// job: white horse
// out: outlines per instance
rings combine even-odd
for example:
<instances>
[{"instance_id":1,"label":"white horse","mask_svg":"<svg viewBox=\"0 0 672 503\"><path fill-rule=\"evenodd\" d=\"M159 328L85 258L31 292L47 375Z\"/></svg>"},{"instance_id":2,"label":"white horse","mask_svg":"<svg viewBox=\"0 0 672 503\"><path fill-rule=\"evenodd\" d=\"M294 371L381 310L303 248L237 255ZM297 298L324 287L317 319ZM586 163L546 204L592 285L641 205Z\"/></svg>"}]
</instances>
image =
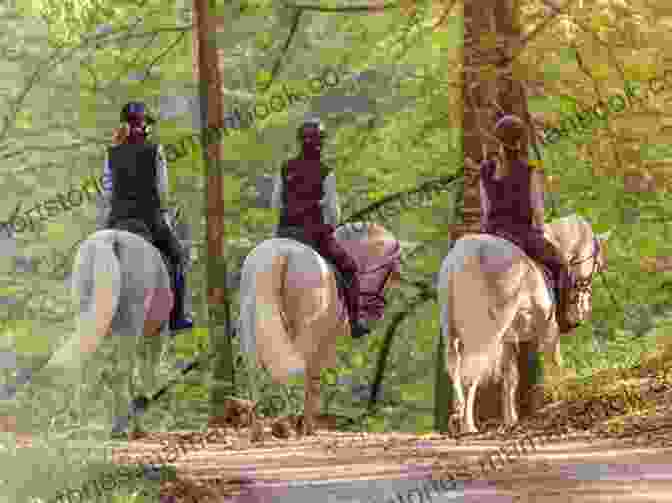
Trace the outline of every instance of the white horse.
<instances>
[{"instance_id":1,"label":"white horse","mask_svg":"<svg viewBox=\"0 0 672 503\"><path fill-rule=\"evenodd\" d=\"M338 298L336 281L332 268L317 252L305 245L291 239L273 238L258 245L246 258L241 272L239 332L242 350L251 355L256 355L256 363L269 370L274 382L286 384L290 375L305 374L304 434L313 434L315 427L315 420L320 408L320 370L336 366L336 338L350 333L342 302ZM382 316L384 289L400 279L400 242L383 228L375 224L346 224L335 231L335 238L354 258L358 266L363 307L373 307L378 309L373 318Z\"/></svg>"},{"instance_id":2,"label":"white horse","mask_svg":"<svg viewBox=\"0 0 672 503\"><path fill-rule=\"evenodd\" d=\"M27 387L42 394L42 400L56 393L47 385L39 392L40 384L57 382L68 383L70 396L63 399L74 400L72 393L81 393L86 386L88 399L100 399L101 385L105 380L113 392L113 420L127 417L130 403L141 386L144 392L154 391L156 373L165 337L159 337L168 333L168 320L174 301L168 270L159 250L138 234L116 229L97 230L79 246L73 265L71 293L76 312L76 330L35 375ZM142 432L140 417L134 417L132 424L136 433ZM89 411L82 401L72 407L79 407L82 415ZM139 360L142 364L139 370L140 384L134 374ZM123 428L113 428L113 435L122 433ZM28 427L20 421L16 428ZM56 414L46 410L44 414ZM85 395L77 395L79 400Z\"/></svg>"},{"instance_id":3,"label":"white horse","mask_svg":"<svg viewBox=\"0 0 672 503\"><path fill-rule=\"evenodd\" d=\"M474 420L474 402L479 382L486 376L504 377L503 416L507 427L519 422L516 402L518 379L516 356L518 342L534 341L543 347L545 362L557 366L562 366L559 349L559 331L554 314L554 304L540 266L515 245L505 239L485 234L468 234L459 239L443 261L439 276L439 297L442 332L446 345L446 364L455 392L456 407L460 430L464 433L478 432ZM556 220L545 226L545 234L563 252L578 281L570 300L569 315L570 321L583 321L592 310L592 283L594 275L604 266L604 246L609 235L595 236L587 220L575 214Z\"/></svg>"}]
</instances>

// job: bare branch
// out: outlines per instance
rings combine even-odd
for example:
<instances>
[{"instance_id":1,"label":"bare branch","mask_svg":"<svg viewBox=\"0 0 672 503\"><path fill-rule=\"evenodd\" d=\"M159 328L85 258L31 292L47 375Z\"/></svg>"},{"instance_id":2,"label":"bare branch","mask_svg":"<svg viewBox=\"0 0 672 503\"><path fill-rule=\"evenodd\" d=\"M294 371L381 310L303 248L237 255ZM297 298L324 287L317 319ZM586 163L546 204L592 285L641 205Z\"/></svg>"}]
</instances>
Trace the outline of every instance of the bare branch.
<instances>
[{"instance_id":1,"label":"bare branch","mask_svg":"<svg viewBox=\"0 0 672 503\"><path fill-rule=\"evenodd\" d=\"M175 40L158 56L153 60L149 64L145 71L145 76L141 82L143 82L148 78L153 67L156 64L164 57L178 44L183 41L184 37L186 36L186 32L181 32Z\"/></svg>"},{"instance_id":2,"label":"bare branch","mask_svg":"<svg viewBox=\"0 0 672 503\"><path fill-rule=\"evenodd\" d=\"M287 6L293 8L323 12L356 12L369 11L373 10L370 5L343 7L325 7L317 5L301 5L286 3ZM399 4L393 4L389 3L382 6L375 6L376 11L398 8Z\"/></svg>"},{"instance_id":3,"label":"bare branch","mask_svg":"<svg viewBox=\"0 0 672 503\"><path fill-rule=\"evenodd\" d=\"M303 11L299 7L294 14L290 31L280 55L279 55L274 64L271 73L271 77L269 81L267 86L263 90L264 93L270 88L275 78L279 72L282 62L296 33L300 20Z\"/></svg>"}]
</instances>

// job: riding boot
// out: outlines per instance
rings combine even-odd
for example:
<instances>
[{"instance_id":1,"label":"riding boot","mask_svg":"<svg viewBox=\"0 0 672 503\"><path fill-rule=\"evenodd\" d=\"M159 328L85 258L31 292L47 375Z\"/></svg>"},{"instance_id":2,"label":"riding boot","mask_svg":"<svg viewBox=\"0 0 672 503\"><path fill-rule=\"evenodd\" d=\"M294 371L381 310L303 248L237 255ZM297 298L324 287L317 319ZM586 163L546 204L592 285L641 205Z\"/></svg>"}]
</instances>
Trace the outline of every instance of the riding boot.
<instances>
[{"instance_id":1,"label":"riding boot","mask_svg":"<svg viewBox=\"0 0 672 503\"><path fill-rule=\"evenodd\" d=\"M345 281L349 284L346 290L346 302L349 314L349 318L351 330L351 336L354 338L359 338L370 333L370 329L361 318L360 320L358 279L354 273L344 271L343 273Z\"/></svg>"},{"instance_id":2,"label":"riding boot","mask_svg":"<svg viewBox=\"0 0 672 503\"><path fill-rule=\"evenodd\" d=\"M173 272L174 307L171 313L170 322L170 331L176 331L185 330L193 328L193 321L188 317L184 311L186 290L185 285L185 279L181 267L177 266Z\"/></svg>"}]
</instances>

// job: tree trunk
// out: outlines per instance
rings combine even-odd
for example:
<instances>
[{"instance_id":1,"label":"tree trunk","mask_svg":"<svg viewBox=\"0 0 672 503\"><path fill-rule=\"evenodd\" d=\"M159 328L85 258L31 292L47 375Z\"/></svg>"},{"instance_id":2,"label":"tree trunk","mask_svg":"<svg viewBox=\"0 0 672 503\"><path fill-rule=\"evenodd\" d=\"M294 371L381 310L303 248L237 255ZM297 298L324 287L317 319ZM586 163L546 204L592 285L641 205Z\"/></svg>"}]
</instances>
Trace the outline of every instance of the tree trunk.
<instances>
[{"instance_id":1,"label":"tree trunk","mask_svg":"<svg viewBox=\"0 0 672 503\"><path fill-rule=\"evenodd\" d=\"M217 356L213 364L213 383L210 400L212 417L224 415L225 396L235 394L234 371L229 303L227 298L226 271L223 242L224 215L222 168L221 133L223 125L223 109L222 82L214 36L217 30L215 19L209 14L209 0L194 0L194 47L199 60L196 75L199 80L202 140L206 183L205 187L208 254L207 265L207 282L208 324L211 348Z\"/></svg>"},{"instance_id":2,"label":"tree trunk","mask_svg":"<svg viewBox=\"0 0 672 503\"><path fill-rule=\"evenodd\" d=\"M468 232L478 232L480 221L479 163L499 149L492 137L496 112L513 113L525 120L529 120L525 95L519 81L510 73L501 73L503 60L511 56L521 36L519 21L519 4L514 0L495 2L488 0L466 0L464 10L464 47L463 94L464 107L463 118L463 155L473 160L475 164L465 164L463 224L455 227L452 238L456 239ZM479 389L476 402L476 421L496 419L502 421L502 383L483 381ZM535 361L536 350L529 344L521 344L519 362L520 384L519 397L529 395L536 369L532 369L527 361ZM526 406L521 412L521 418L530 412ZM527 154L527 143L523 147L524 156Z\"/></svg>"}]
</instances>

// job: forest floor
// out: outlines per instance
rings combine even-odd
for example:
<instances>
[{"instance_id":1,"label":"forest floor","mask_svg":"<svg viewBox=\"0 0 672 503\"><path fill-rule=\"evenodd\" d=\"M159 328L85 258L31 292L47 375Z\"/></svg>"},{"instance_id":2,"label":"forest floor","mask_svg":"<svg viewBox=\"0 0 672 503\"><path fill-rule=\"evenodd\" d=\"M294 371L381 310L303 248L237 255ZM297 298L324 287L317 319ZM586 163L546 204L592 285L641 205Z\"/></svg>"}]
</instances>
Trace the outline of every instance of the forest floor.
<instances>
[{"instance_id":1,"label":"forest floor","mask_svg":"<svg viewBox=\"0 0 672 503\"><path fill-rule=\"evenodd\" d=\"M480 434L459 437L436 434L417 435L397 433L348 433L321 429L313 437L300 437L290 430L285 439L274 436L269 421L262 419L263 435L259 428L220 428L203 449L189 451L175 462L176 480L162 482L161 503L233 501L243 503L296 501L303 494L306 501L359 501L486 502L495 503L518 502L568 503L611 502L657 502L669 500L672 492L672 385L669 378L672 367L670 360L657 358L632 369L603 371L588 379L565 378L560 385L544 387L544 402L535 415L507 432L486 426ZM153 433L115 452L114 460L125 463L160 450L165 443L176 444L181 436L205 435L191 432ZM509 461L492 455L500 446L510 446L519 443L528 449L507 449ZM444 488L430 485L429 479L444 480ZM534 450L521 440L524 436L533 439ZM451 489L450 478L465 482Z\"/></svg>"}]
</instances>

